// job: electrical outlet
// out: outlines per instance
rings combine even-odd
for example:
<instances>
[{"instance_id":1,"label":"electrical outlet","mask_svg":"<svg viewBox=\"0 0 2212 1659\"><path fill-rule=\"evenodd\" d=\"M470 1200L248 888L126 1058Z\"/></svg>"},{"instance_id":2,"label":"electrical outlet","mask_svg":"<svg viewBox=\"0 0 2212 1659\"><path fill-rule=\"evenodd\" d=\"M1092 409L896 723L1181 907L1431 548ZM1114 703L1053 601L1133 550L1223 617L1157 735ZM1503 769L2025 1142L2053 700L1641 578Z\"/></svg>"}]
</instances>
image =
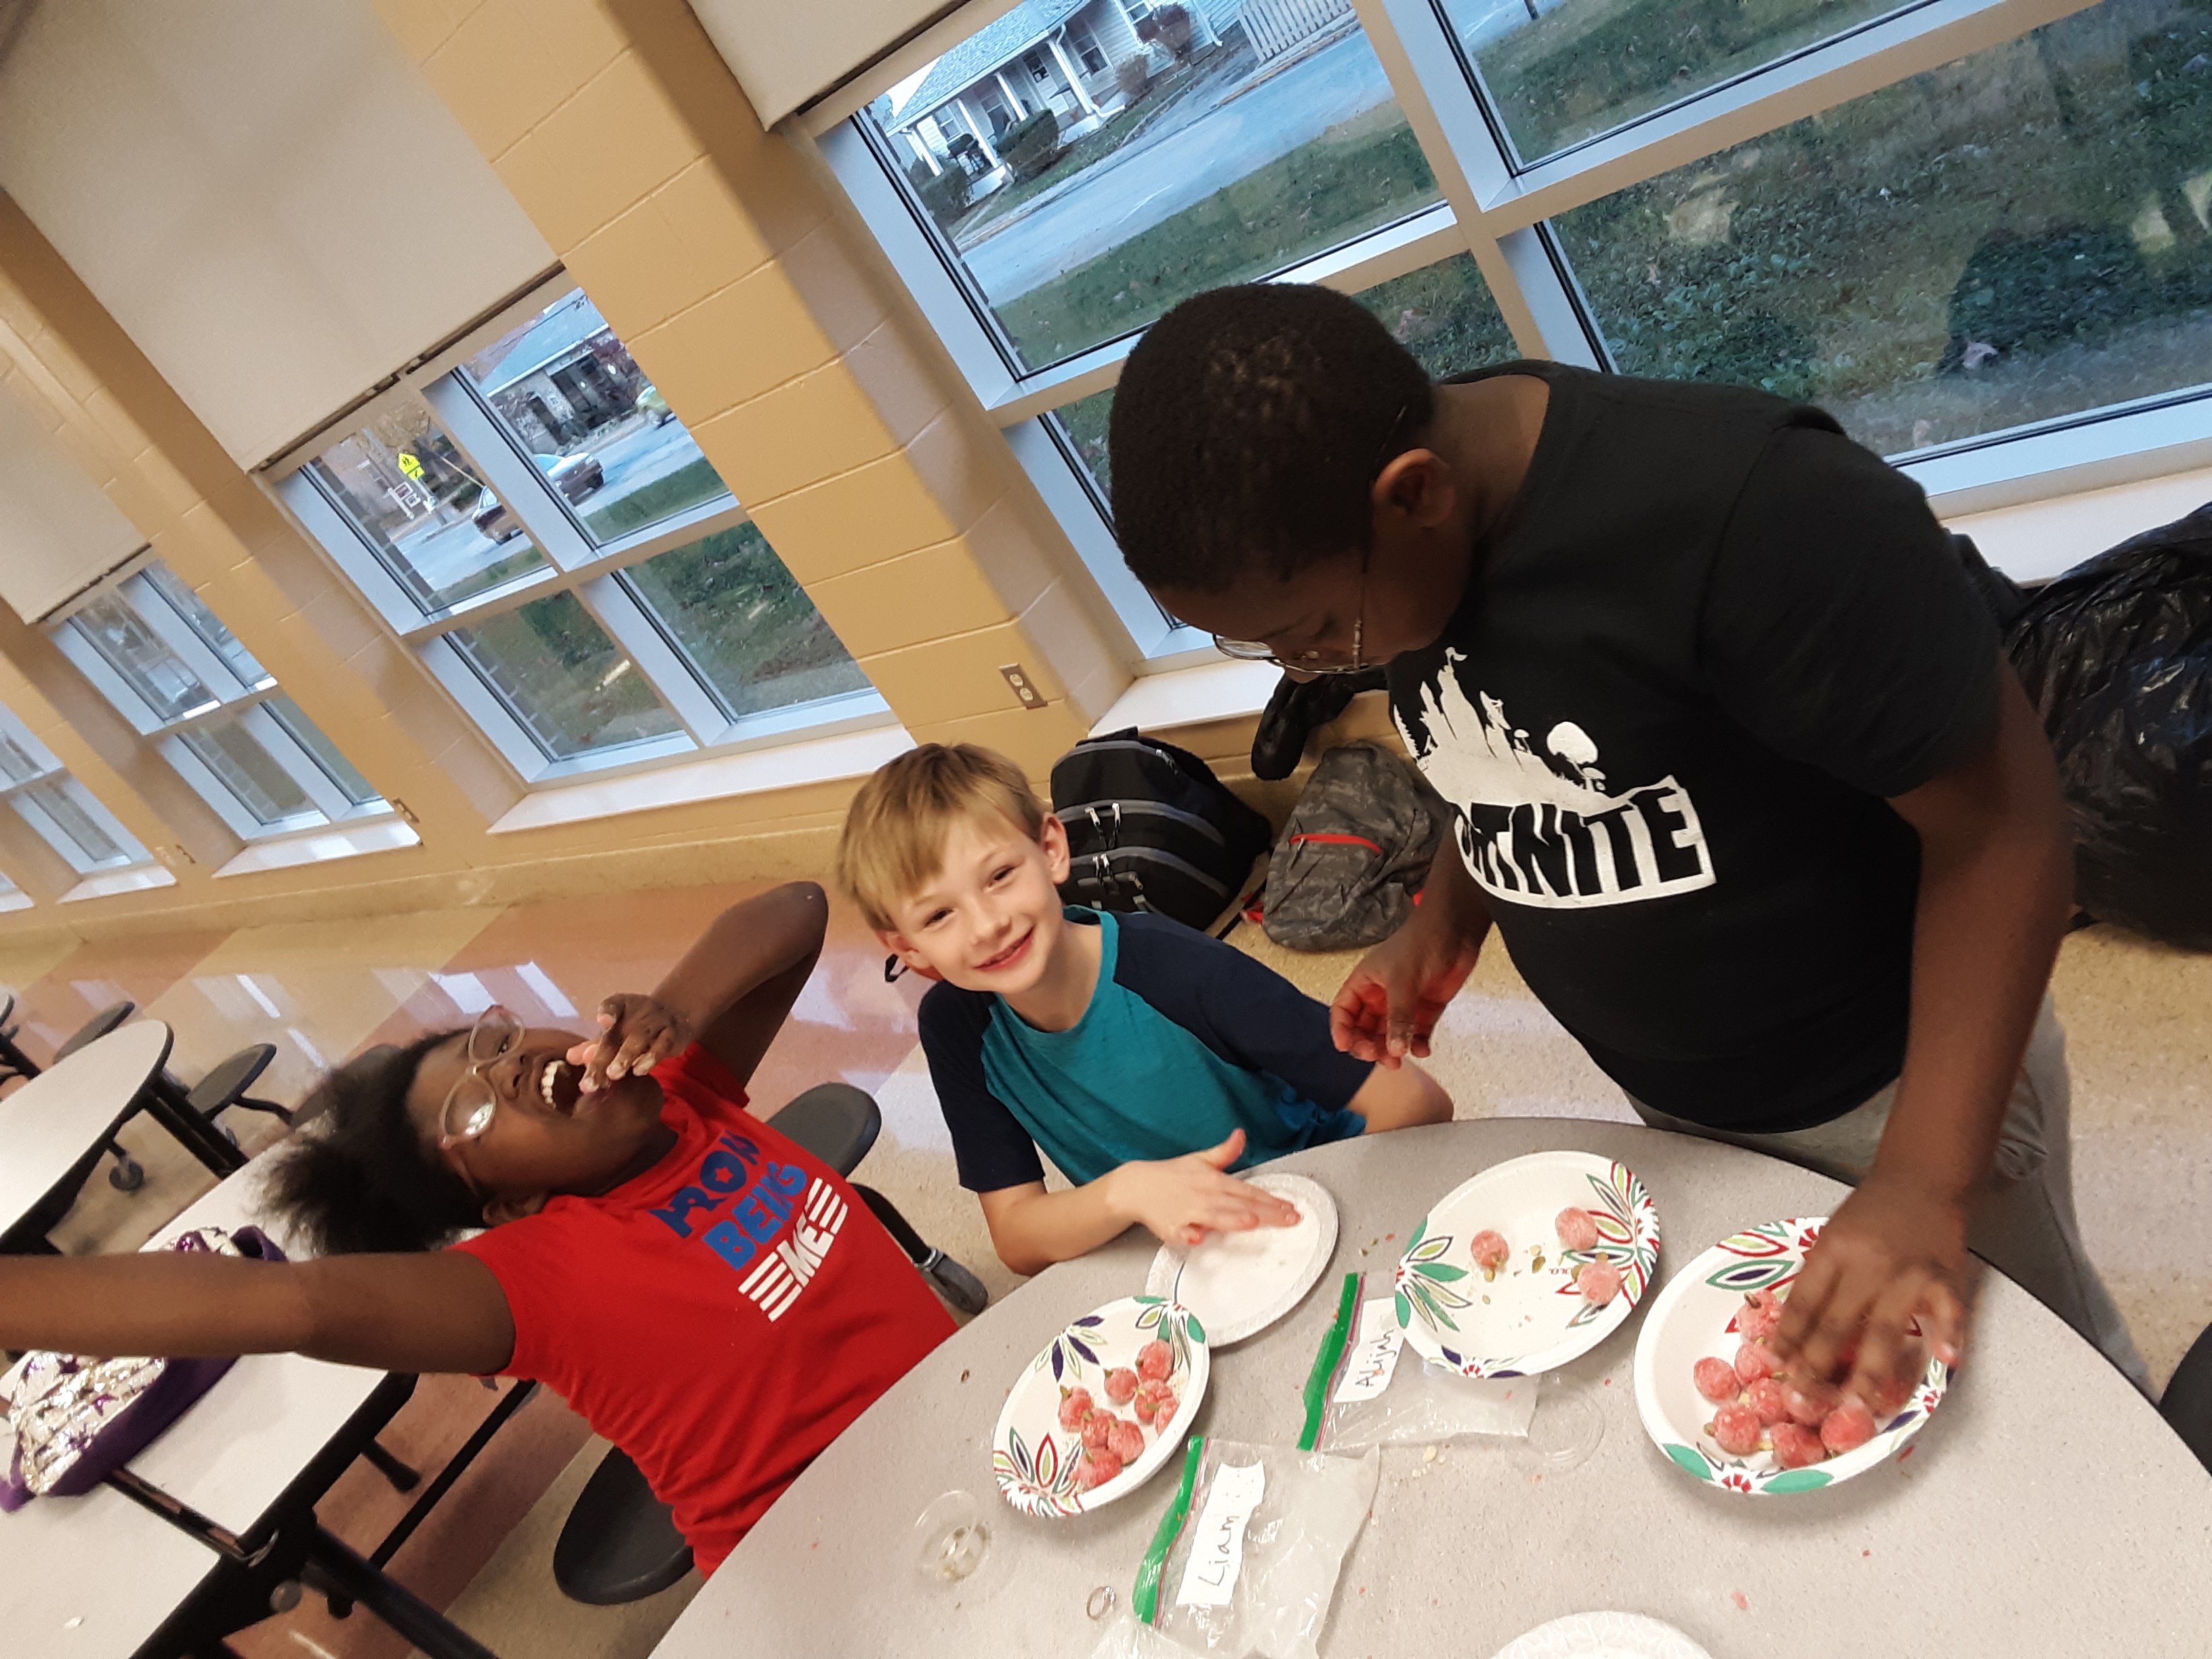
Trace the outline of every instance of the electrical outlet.
<instances>
[{"instance_id":1,"label":"electrical outlet","mask_svg":"<svg viewBox=\"0 0 2212 1659\"><path fill-rule=\"evenodd\" d=\"M1024 707L1034 710L1047 708L1047 700L1033 683L1024 667L1017 663L1003 665L999 671L1007 682Z\"/></svg>"}]
</instances>

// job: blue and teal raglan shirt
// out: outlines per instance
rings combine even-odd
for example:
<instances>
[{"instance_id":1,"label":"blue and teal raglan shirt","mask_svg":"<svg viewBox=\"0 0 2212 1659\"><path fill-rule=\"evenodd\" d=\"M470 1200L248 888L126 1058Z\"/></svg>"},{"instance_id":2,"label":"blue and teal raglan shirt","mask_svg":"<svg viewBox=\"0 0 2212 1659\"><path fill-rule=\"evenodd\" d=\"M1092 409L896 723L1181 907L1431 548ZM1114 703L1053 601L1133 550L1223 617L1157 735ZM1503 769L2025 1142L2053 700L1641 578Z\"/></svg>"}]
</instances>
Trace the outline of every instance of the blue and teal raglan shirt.
<instances>
[{"instance_id":1,"label":"blue and teal raglan shirt","mask_svg":"<svg viewBox=\"0 0 2212 1659\"><path fill-rule=\"evenodd\" d=\"M1042 1180L1040 1150L1074 1183L1089 1183L1124 1162L1166 1159L1215 1146L1241 1126L1248 1142L1237 1169L1362 1133L1364 1120L1347 1108L1372 1067L1334 1047L1326 1009L1259 961L1205 933L1151 914L1114 915L1070 906L1068 921L1103 928L1099 979L1084 1017L1066 1031L1035 1030L994 994L937 984L925 995L920 1012L920 1036L951 1137L962 1186L984 1193Z\"/></svg>"}]
</instances>

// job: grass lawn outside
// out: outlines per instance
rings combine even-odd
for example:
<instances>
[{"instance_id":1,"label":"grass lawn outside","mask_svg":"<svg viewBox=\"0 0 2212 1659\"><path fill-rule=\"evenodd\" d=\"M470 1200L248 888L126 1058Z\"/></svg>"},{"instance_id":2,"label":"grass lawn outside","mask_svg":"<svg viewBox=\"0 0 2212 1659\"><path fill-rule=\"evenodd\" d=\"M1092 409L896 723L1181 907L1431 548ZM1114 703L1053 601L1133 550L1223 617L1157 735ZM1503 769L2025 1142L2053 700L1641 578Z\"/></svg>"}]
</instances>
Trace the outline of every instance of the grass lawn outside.
<instances>
[{"instance_id":1,"label":"grass lawn outside","mask_svg":"<svg viewBox=\"0 0 2212 1659\"><path fill-rule=\"evenodd\" d=\"M702 457L667 475L643 485L600 507L583 507L580 513L586 526L603 544L626 534L729 492L711 464Z\"/></svg>"},{"instance_id":2,"label":"grass lawn outside","mask_svg":"<svg viewBox=\"0 0 2212 1659\"><path fill-rule=\"evenodd\" d=\"M1436 180L1395 104L1383 104L1369 110L1070 271L995 307L1025 362L1054 362L1146 324L1178 301L1204 289L1265 276L1419 210L1437 199Z\"/></svg>"}]
</instances>

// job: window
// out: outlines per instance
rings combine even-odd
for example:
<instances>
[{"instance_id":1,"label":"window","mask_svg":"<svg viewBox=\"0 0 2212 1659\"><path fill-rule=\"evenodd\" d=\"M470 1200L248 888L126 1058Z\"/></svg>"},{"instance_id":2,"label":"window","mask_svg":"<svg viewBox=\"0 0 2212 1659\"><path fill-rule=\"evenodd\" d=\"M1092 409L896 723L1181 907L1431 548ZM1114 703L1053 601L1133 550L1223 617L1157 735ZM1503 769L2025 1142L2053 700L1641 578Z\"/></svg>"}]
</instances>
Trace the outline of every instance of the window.
<instances>
[{"instance_id":1,"label":"window","mask_svg":"<svg viewBox=\"0 0 2212 1659\"><path fill-rule=\"evenodd\" d=\"M11 712L0 708L0 797L80 876L152 862L152 855L83 786L68 775L58 760ZM0 910L23 908L17 904L0 903Z\"/></svg>"},{"instance_id":2,"label":"window","mask_svg":"<svg viewBox=\"0 0 2212 1659\"><path fill-rule=\"evenodd\" d=\"M1356 295L1437 375L1529 356L1637 374L1744 382L1826 405L1856 438L1954 488L1992 481L2029 500L2039 471L2062 469L2068 490L2128 446L2212 441L2212 14L2197 0L2109 0L2059 20L2023 0L1250 0L1240 8L1025 0L896 87L861 82L819 102L805 123L1123 625L1133 663L1168 666L1200 642L1169 624L1123 568L1111 538L1108 421L1121 362L1148 323L1191 292L1243 280L1316 281ZM1091 73L1098 118L1042 153L999 154L988 120L1002 67L1018 64L1057 22ZM900 165L926 120L952 134L945 179L910 177Z\"/></svg>"},{"instance_id":3,"label":"window","mask_svg":"<svg viewBox=\"0 0 2212 1659\"><path fill-rule=\"evenodd\" d=\"M1067 27L1066 40L1079 59L1085 75L1097 75L1107 69L1107 60L1094 33L1079 21L1072 21Z\"/></svg>"},{"instance_id":4,"label":"window","mask_svg":"<svg viewBox=\"0 0 2212 1659\"><path fill-rule=\"evenodd\" d=\"M2167 0L2109 0L2107 4L1769 134L1562 216L1560 234L1615 362L1626 373L1747 382L1824 405L1860 441L1892 455L2212 381L2212 257L2205 217L2212 182L2212 13Z\"/></svg>"},{"instance_id":5,"label":"window","mask_svg":"<svg viewBox=\"0 0 2212 1659\"><path fill-rule=\"evenodd\" d=\"M322 828L336 822L389 811L387 805L191 588L160 562L149 561L138 571L100 587L53 629L57 644L243 839ZM85 860L80 870L107 868L145 857L102 811L87 820L91 798L80 790L37 793L31 804Z\"/></svg>"},{"instance_id":6,"label":"window","mask_svg":"<svg viewBox=\"0 0 2212 1659\"><path fill-rule=\"evenodd\" d=\"M530 782L889 718L882 702L626 348L581 291L559 281L375 400L278 471L277 493ZM343 758L301 737L332 788L347 789Z\"/></svg>"}]
</instances>

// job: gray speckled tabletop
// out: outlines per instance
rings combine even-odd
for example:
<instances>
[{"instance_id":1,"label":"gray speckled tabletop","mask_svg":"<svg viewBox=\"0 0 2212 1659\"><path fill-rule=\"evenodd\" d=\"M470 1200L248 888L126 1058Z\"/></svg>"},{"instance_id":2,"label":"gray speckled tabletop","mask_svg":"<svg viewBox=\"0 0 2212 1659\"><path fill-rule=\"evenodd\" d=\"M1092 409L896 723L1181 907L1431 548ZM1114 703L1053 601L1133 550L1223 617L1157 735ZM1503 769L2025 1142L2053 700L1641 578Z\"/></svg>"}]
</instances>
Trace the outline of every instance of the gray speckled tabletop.
<instances>
[{"instance_id":1,"label":"gray speckled tabletop","mask_svg":"<svg viewBox=\"0 0 2212 1659\"><path fill-rule=\"evenodd\" d=\"M1990 1274L1966 1368L1911 1453L1832 1490L1755 1501L1702 1487L1670 1465L1641 1431L1630 1382L1633 1347L1650 1297L1620 1332L1560 1373L1600 1401L1603 1439L1578 1467L1544 1471L1526 1446L1479 1443L1386 1451L1373 1515L1348 1560L1321 1651L1328 1659L1448 1654L1481 1659L1547 1620L1600 1607L1641 1613L1677 1626L1719 1659L2062 1655L2212 1655L2212 1481L2146 1401L2096 1352L2016 1286ZM656 1651L656 1659L726 1659L735 1654L1087 1656L1099 1632L1085 1612L1093 1586L1112 1585L1125 1603L1138 1561L1174 1487L1171 1470L1099 1513L1057 1522L1019 1516L996 1496L988 1449L999 1408L1018 1371L1071 1317L1141 1287L1154 1243L1135 1234L1037 1277L944 1344L814 1463L712 1578ZM1386 1273L1429 1205L1480 1167L1537 1150L1575 1146L1629 1162L1655 1194L1663 1233L1660 1281L1710 1243L1743 1226L1785 1216L1827 1213L1844 1190L1834 1182L1759 1155L1638 1127L1562 1120L1465 1121L1340 1143L1281 1161L1334 1194L1342 1224L1333 1268L1289 1316L1251 1340L1215 1355L1199 1432L1290 1444L1302 1425L1302 1387L1346 1271ZM932 1498L955 1487L975 1493L994 1530L989 1559L970 1580L941 1586L919 1573L909 1528Z\"/></svg>"}]
</instances>

